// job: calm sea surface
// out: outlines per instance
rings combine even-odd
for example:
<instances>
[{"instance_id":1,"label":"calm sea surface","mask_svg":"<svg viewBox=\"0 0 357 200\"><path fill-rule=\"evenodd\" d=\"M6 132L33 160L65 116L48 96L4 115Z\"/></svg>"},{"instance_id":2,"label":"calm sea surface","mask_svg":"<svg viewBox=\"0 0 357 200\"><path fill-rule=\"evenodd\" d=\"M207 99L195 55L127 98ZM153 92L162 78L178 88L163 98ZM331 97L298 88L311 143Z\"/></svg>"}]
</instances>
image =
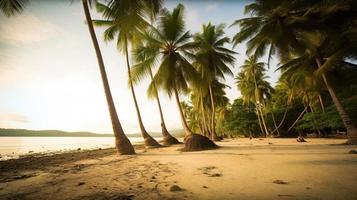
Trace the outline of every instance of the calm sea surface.
<instances>
[{"instance_id":1,"label":"calm sea surface","mask_svg":"<svg viewBox=\"0 0 357 200\"><path fill-rule=\"evenodd\" d=\"M16 158L22 155L37 153L47 153L63 151L70 150L75 150L79 148L84 149L88 149L107 148L114 147L114 137L0 137L0 160L4 160L12 158ZM143 142L143 139L140 137L129 137L129 139L133 144ZM154 138L159 140L162 138Z\"/></svg>"}]
</instances>

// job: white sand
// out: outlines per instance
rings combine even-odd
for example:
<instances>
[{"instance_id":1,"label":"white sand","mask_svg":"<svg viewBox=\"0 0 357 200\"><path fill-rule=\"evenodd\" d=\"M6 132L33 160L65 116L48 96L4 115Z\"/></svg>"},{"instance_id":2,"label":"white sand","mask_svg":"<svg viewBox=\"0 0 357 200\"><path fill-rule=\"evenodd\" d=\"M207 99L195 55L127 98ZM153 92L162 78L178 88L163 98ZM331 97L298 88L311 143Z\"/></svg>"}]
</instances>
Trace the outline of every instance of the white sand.
<instances>
[{"instance_id":1,"label":"white sand","mask_svg":"<svg viewBox=\"0 0 357 200\"><path fill-rule=\"evenodd\" d=\"M350 149L357 149L357 146L337 145L344 142L344 140L331 139L307 139L308 143L297 143L295 139L236 139L217 143L222 147L216 150L197 152L184 152L177 151L181 146L144 150L137 150L137 156L118 156L113 153L103 156L96 157L95 151L90 158L75 159L71 163L70 161L48 164L44 163L43 167L33 168L29 167L0 174L3 179L0 183L0 198L39 199L120 199L119 196L123 194L128 195L133 199L275 199L330 199L353 200L357 199L357 154L347 154ZM171 192L170 187L177 184L184 191ZM30 177L11 180L11 176L17 176L29 173ZM277 184L272 182L280 179L288 184Z\"/></svg>"}]
</instances>

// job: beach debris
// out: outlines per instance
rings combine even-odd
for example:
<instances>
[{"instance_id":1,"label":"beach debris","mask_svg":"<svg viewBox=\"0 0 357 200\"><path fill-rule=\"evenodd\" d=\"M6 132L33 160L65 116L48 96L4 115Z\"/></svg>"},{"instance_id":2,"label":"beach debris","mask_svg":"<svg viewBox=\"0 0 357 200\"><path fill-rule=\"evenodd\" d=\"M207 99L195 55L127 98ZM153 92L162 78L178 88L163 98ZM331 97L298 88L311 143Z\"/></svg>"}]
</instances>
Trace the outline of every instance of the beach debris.
<instances>
[{"instance_id":1,"label":"beach debris","mask_svg":"<svg viewBox=\"0 0 357 200\"><path fill-rule=\"evenodd\" d=\"M303 137L299 136L297 139L297 142L306 142L306 141Z\"/></svg>"},{"instance_id":2,"label":"beach debris","mask_svg":"<svg viewBox=\"0 0 357 200\"><path fill-rule=\"evenodd\" d=\"M222 173L219 172L217 168L218 167L212 166L208 166L206 167L198 168L198 170L203 171L201 172L209 177L218 177L222 176Z\"/></svg>"},{"instance_id":3,"label":"beach debris","mask_svg":"<svg viewBox=\"0 0 357 200\"><path fill-rule=\"evenodd\" d=\"M306 189L312 189L310 187L306 187Z\"/></svg>"},{"instance_id":4,"label":"beach debris","mask_svg":"<svg viewBox=\"0 0 357 200\"><path fill-rule=\"evenodd\" d=\"M32 150L28 151L28 153L35 153L33 152L35 151Z\"/></svg>"},{"instance_id":5,"label":"beach debris","mask_svg":"<svg viewBox=\"0 0 357 200\"><path fill-rule=\"evenodd\" d=\"M209 188L206 186L202 186L202 188L207 188L205 189Z\"/></svg>"},{"instance_id":6,"label":"beach debris","mask_svg":"<svg viewBox=\"0 0 357 200\"><path fill-rule=\"evenodd\" d=\"M82 149L80 148L76 149L79 151Z\"/></svg>"},{"instance_id":7,"label":"beach debris","mask_svg":"<svg viewBox=\"0 0 357 200\"><path fill-rule=\"evenodd\" d=\"M172 185L169 190L172 192L182 191L182 188L177 185Z\"/></svg>"},{"instance_id":8,"label":"beach debris","mask_svg":"<svg viewBox=\"0 0 357 200\"><path fill-rule=\"evenodd\" d=\"M352 154L357 154L357 150L351 150L347 153Z\"/></svg>"},{"instance_id":9,"label":"beach debris","mask_svg":"<svg viewBox=\"0 0 357 200\"><path fill-rule=\"evenodd\" d=\"M269 145L272 145L274 143L268 142Z\"/></svg>"},{"instance_id":10,"label":"beach debris","mask_svg":"<svg viewBox=\"0 0 357 200\"><path fill-rule=\"evenodd\" d=\"M80 182L76 185L79 186L84 185L86 183L84 182Z\"/></svg>"},{"instance_id":11,"label":"beach debris","mask_svg":"<svg viewBox=\"0 0 357 200\"><path fill-rule=\"evenodd\" d=\"M219 177L223 175L219 173L212 173L214 174L210 174L209 177Z\"/></svg>"},{"instance_id":12,"label":"beach debris","mask_svg":"<svg viewBox=\"0 0 357 200\"><path fill-rule=\"evenodd\" d=\"M288 184L288 182L282 180L276 179L278 180L274 180L273 183L278 184Z\"/></svg>"}]
</instances>

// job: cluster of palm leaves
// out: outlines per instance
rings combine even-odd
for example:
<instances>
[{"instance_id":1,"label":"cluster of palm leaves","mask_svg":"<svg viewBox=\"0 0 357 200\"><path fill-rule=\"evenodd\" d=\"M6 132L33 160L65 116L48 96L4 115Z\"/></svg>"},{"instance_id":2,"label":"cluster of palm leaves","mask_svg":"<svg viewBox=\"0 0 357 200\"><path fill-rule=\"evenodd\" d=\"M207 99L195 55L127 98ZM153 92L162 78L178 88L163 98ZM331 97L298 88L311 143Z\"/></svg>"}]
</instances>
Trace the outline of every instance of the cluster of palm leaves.
<instances>
[{"instance_id":1,"label":"cluster of palm leaves","mask_svg":"<svg viewBox=\"0 0 357 200\"><path fill-rule=\"evenodd\" d=\"M230 42L229 38L224 36L223 25L215 26L211 24L203 25L202 32L192 35L185 30L184 15L184 6L180 4L171 12L165 9L161 10L159 18L157 22L157 27L151 26L141 34L142 44L136 47L133 54L137 63L132 68L132 82L138 82L146 76L150 75L152 80L148 89L148 96L158 98L158 90L162 90L170 96L174 95L179 109L182 123L186 136L190 136L195 132L199 132L214 140L218 140L215 123L216 119L216 106L220 106L228 103L224 90L225 85L218 81L224 80L224 74L232 74L230 67L234 62L234 52L224 47L225 44ZM180 95L188 95L190 96L193 108L183 105L180 99ZM152 76L152 71L156 69L156 73Z\"/></svg>"}]
</instances>

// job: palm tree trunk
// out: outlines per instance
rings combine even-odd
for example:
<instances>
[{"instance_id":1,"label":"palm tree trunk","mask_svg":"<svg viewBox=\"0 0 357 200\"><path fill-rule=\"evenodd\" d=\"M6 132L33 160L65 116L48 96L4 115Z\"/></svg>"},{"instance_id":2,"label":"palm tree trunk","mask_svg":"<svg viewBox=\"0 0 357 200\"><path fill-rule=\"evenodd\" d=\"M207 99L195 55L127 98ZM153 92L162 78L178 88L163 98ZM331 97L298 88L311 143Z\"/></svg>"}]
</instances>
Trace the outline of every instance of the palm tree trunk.
<instances>
[{"instance_id":1,"label":"palm tree trunk","mask_svg":"<svg viewBox=\"0 0 357 200\"><path fill-rule=\"evenodd\" d=\"M150 77L155 89L156 94L156 98L159 110L161 121L161 123L162 133L164 137L170 135L167 130L165 123L162 109L160 101L158 92L156 86L156 85L153 78L152 70L150 69L149 68Z\"/></svg>"},{"instance_id":2,"label":"palm tree trunk","mask_svg":"<svg viewBox=\"0 0 357 200\"><path fill-rule=\"evenodd\" d=\"M125 39L125 53L127 66L129 82L130 83L130 87L136 110L138 121L142 136L144 139L146 147L147 146L156 147L160 146L160 144L148 134L143 124L142 120L141 115L137 101L131 76L131 72L130 67L128 49L128 42L126 37Z\"/></svg>"},{"instance_id":3,"label":"palm tree trunk","mask_svg":"<svg viewBox=\"0 0 357 200\"><path fill-rule=\"evenodd\" d=\"M337 96L334 89L330 83L329 83L325 74L323 73L322 72L322 77L325 84L329 92L331 97L340 116L347 130L348 143L351 144L357 144L357 128L356 126L345 110L341 102ZM322 66L320 60L317 58L315 59L318 67L319 68Z\"/></svg>"},{"instance_id":4,"label":"palm tree trunk","mask_svg":"<svg viewBox=\"0 0 357 200\"><path fill-rule=\"evenodd\" d=\"M207 137L210 137L210 134L208 129L207 128L206 115L203 102L203 98L201 94L201 108L202 112L203 126L203 135Z\"/></svg>"},{"instance_id":5,"label":"palm tree trunk","mask_svg":"<svg viewBox=\"0 0 357 200\"><path fill-rule=\"evenodd\" d=\"M314 113L314 110L312 106L310 105L309 105L312 116L313 123L313 127L317 133L319 138L321 137L321 132L316 126L316 121Z\"/></svg>"},{"instance_id":6,"label":"palm tree trunk","mask_svg":"<svg viewBox=\"0 0 357 200\"><path fill-rule=\"evenodd\" d=\"M181 106L178 92L176 86L174 89L175 97L179 110L181 118L182 125L184 129L185 133L185 137L187 137L191 135L193 135L193 133L189 127L188 127L183 111Z\"/></svg>"},{"instance_id":7,"label":"palm tree trunk","mask_svg":"<svg viewBox=\"0 0 357 200\"><path fill-rule=\"evenodd\" d=\"M153 76L152 71L153 70L149 69L150 77L155 89L156 94L156 98L159 110L161 120L161 124L162 134L164 138L163 143L164 141L164 145L178 144L179 142L178 140L169 133L166 127L166 126L165 122L161 105L159 97L159 94L155 83L154 80Z\"/></svg>"},{"instance_id":8,"label":"palm tree trunk","mask_svg":"<svg viewBox=\"0 0 357 200\"><path fill-rule=\"evenodd\" d=\"M261 131L261 132L263 135L264 137L265 133L265 132L263 128L261 120L259 110L258 112L258 108L256 108L256 114L258 119L258 123L260 127Z\"/></svg>"},{"instance_id":9,"label":"palm tree trunk","mask_svg":"<svg viewBox=\"0 0 357 200\"><path fill-rule=\"evenodd\" d=\"M135 150L125 134L120 123L113 100L111 93L109 84L105 68L103 60L97 39L95 33L89 9L87 0L82 0L85 15L87 22L88 27L95 50L100 71L103 85L106 97L108 107L112 124L115 140L116 148L119 154L135 154Z\"/></svg>"},{"instance_id":10,"label":"palm tree trunk","mask_svg":"<svg viewBox=\"0 0 357 200\"><path fill-rule=\"evenodd\" d=\"M211 83L207 86L209 86L209 91L212 110L211 121L212 119L211 126L211 139L214 141L219 141L219 139L216 133L215 126L215 105L213 95L212 87Z\"/></svg>"},{"instance_id":11,"label":"palm tree trunk","mask_svg":"<svg viewBox=\"0 0 357 200\"><path fill-rule=\"evenodd\" d=\"M264 129L265 132L264 133L265 138L268 134L268 133L265 123L264 116L261 110L258 100L259 97L258 92L258 88L255 74L255 70L253 67L253 76L255 87L255 92L254 90L255 96L256 105L258 113L260 113L261 119Z\"/></svg>"},{"instance_id":12,"label":"palm tree trunk","mask_svg":"<svg viewBox=\"0 0 357 200\"><path fill-rule=\"evenodd\" d=\"M275 131L279 131L278 130L282 125L285 120L286 116L287 116L288 108L289 104L287 102L285 109L283 116L283 117L280 122L278 126L272 131L272 135Z\"/></svg>"},{"instance_id":13,"label":"palm tree trunk","mask_svg":"<svg viewBox=\"0 0 357 200\"><path fill-rule=\"evenodd\" d=\"M269 132L266 125L264 114L261 108L259 109L261 113L261 115L262 121L265 132L265 136L266 138L269 134Z\"/></svg>"},{"instance_id":14,"label":"palm tree trunk","mask_svg":"<svg viewBox=\"0 0 357 200\"><path fill-rule=\"evenodd\" d=\"M273 130L277 130L278 135L280 135L280 133L277 126L274 114L272 111L271 114L274 126L275 129ZM272 132L272 134L273 134L273 133Z\"/></svg>"},{"instance_id":15,"label":"palm tree trunk","mask_svg":"<svg viewBox=\"0 0 357 200\"><path fill-rule=\"evenodd\" d=\"M324 112L322 113L325 113L325 109L323 101L321 95L318 95L318 97L322 111Z\"/></svg>"},{"instance_id":16,"label":"palm tree trunk","mask_svg":"<svg viewBox=\"0 0 357 200\"><path fill-rule=\"evenodd\" d=\"M306 111L307 109L306 105L303 111L302 111L298 117L290 127L288 130L288 132L292 129L301 118Z\"/></svg>"}]
</instances>

